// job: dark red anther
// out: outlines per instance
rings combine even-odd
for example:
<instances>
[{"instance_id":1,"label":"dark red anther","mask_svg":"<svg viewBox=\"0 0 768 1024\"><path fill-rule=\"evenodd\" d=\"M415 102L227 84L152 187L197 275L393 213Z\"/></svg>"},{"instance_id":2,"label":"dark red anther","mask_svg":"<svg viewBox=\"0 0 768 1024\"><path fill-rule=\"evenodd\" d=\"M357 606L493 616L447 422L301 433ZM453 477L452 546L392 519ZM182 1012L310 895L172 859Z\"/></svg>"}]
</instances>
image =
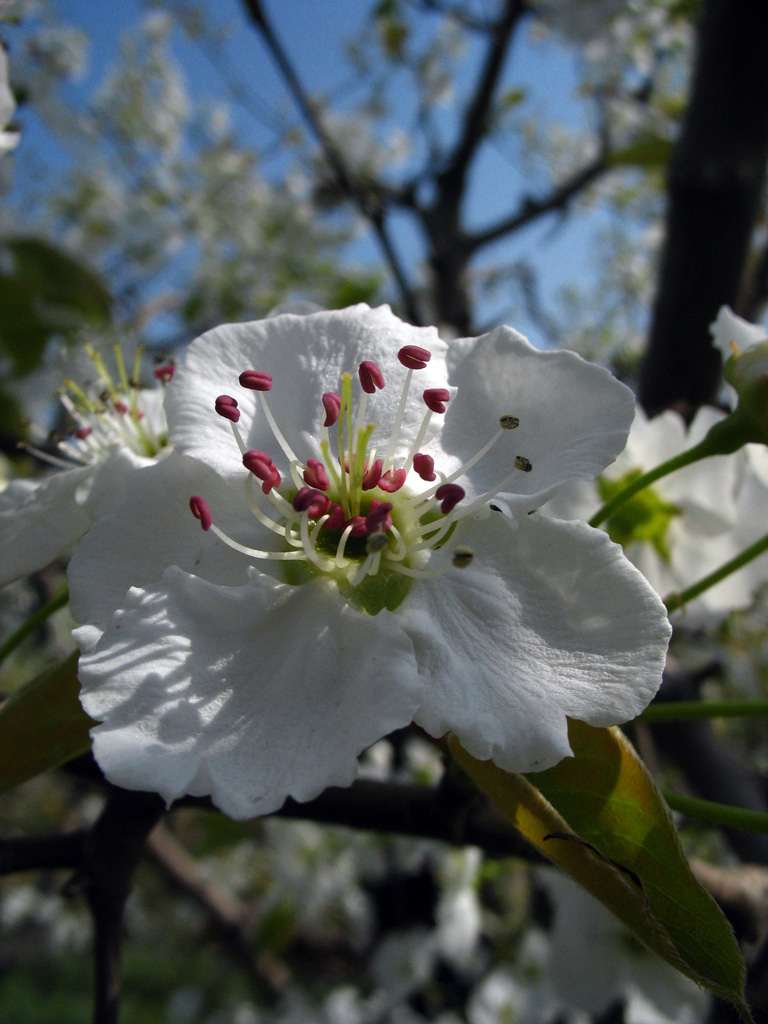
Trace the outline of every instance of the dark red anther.
<instances>
[{"instance_id":1,"label":"dark red anther","mask_svg":"<svg viewBox=\"0 0 768 1024\"><path fill-rule=\"evenodd\" d=\"M128 405L120 400L116 400L113 404L114 409L119 413L123 415L128 412Z\"/></svg>"},{"instance_id":2,"label":"dark red anther","mask_svg":"<svg viewBox=\"0 0 768 1024\"><path fill-rule=\"evenodd\" d=\"M237 401L229 395L219 395L215 401L215 411L221 416L235 423L239 422L240 414Z\"/></svg>"},{"instance_id":3,"label":"dark red anther","mask_svg":"<svg viewBox=\"0 0 768 1024\"><path fill-rule=\"evenodd\" d=\"M431 358L431 353L425 349L415 345L407 345L400 349L398 353L398 358L401 363L409 369L420 369L424 368Z\"/></svg>"},{"instance_id":4,"label":"dark red anther","mask_svg":"<svg viewBox=\"0 0 768 1024\"><path fill-rule=\"evenodd\" d=\"M325 524L326 528L339 531L343 530L345 523L344 512L342 506L339 504L335 503L331 505L329 517Z\"/></svg>"},{"instance_id":5,"label":"dark red anther","mask_svg":"<svg viewBox=\"0 0 768 1024\"><path fill-rule=\"evenodd\" d=\"M425 403L430 410L436 413L445 413L446 409L446 404L450 398L450 394L448 390L443 388L436 388L432 389L428 389L423 392L423 398Z\"/></svg>"},{"instance_id":6,"label":"dark red anther","mask_svg":"<svg viewBox=\"0 0 768 1024\"><path fill-rule=\"evenodd\" d=\"M328 427L333 426L339 418L341 406L341 396L335 393L325 393L322 397L322 403L326 413L326 417L323 426Z\"/></svg>"},{"instance_id":7,"label":"dark red anther","mask_svg":"<svg viewBox=\"0 0 768 1024\"><path fill-rule=\"evenodd\" d=\"M446 483L439 486L435 493L435 497L440 503L440 507L443 514L447 514L465 497L465 490L460 486L453 483Z\"/></svg>"},{"instance_id":8,"label":"dark red anther","mask_svg":"<svg viewBox=\"0 0 768 1024\"><path fill-rule=\"evenodd\" d=\"M239 382L242 387L252 390L261 391L270 391L272 387L272 378L270 374L254 370L245 370L239 376Z\"/></svg>"},{"instance_id":9,"label":"dark red anther","mask_svg":"<svg viewBox=\"0 0 768 1024\"><path fill-rule=\"evenodd\" d=\"M269 456L264 452L257 450L249 450L243 455L242 460L245 467L262 482L262 492L268 495L272 488L280 485L281 477Z\"/></svg>"},{"instance_id":10,"label":"dark red anther","mask_svg":"<svg viewBox=\"0 0 768 1024\"><path fill-rule=\"evenodd\" d=\"M381 459L376 459L371 467L364 472L362 483L362 490L364 491L372 489L377 486L382 475L383 464Z\"/></svg>"},{"instance_id":11,"label":"dark red anther","mask_svg":"<svg viewBox=\"0 0 768 1024\"><path fill-rule=\"evenodd\" d=\"M393 506L391 502L381 502L374 498L371 503L369 511L365 519L366 528L369 533L373 533L379 530L385 532L392 523L391 513Z\"/></svg>"},{"instance_id":12,"label":"dark red anther","mask_svg":"<svg viewBox=\"0 0 768 1024\"><path fill-rule=\"evenodd\" d=\"M355 537L366 535L368 531L366 524L366 517L359 515L353 516L344 523L344 528L351 526L353 527L349 535Z\"/></svg>"},{"instance_id":13,"label":"dark red anther","mask_svg":"<svg viewBox=\"0 0 768 1024\"><path fill-rule=\"evenodd\" d=\"M429 455L421 453L416 453L413 458L413 467L418 476L422 479L430 482L436 479L437 475L434 471L434 459Z\"/></svg>"},{"instance_id":14,"label":"dark red anther","mask_svg":"<svg viewBox=\"0 0 768 1024\"><path fill-rule=\"evenodd\" d=\"M304 471L303 476L305 483L310 487L325 491L329 490L329 483L324 465L321 461L310 457L307 461L307 470Z\"/></svg>"},{"instance_id":15,"label":"dark red anther","mask_svg":"<svg viewBox=\"0 0 768 1024\"><path fill-rule=\"evenodd\" d=\"M401 468L399 469L393 469L382 475L378 482L378 487L389 493L393 493L399 490L404 485L406 478L406 471Z\"/></svg>"},{"instance_id":16,"label":"dark red anther","mask_svg":"<svg viewBox=\"0 0 768 1024\"><path fill-rule=\"evenodd\" d=\"M211 528L212 522L212 516L207 502L200 496L195 495L190 498L189 503L190 509L194 517L200 521L203 530L207 531Z\"/></svg>"},{"instance_id":17,"label":"dark red anther","mask_svg":"<svg viewBox=\"0 0 768 1024\"><path fill-rule=\"evenodd\" d=\"M309 518L316 519L327 513L331 506L331 501L323 492L313 488L307 487L303 487L297 492L293 500L293 507L296 512L307 512Z\"/></svg>"},{"instance_id":18,"label":"dark red anther","mask_svg":"<svg viewBox=\"0 0 768 1024\"><path fill-rule=\"evenodd\" d=\"M164 383L169 382L173 377L175 370L175 364L169 363L156 367L153 372L156 378Z\"/></svg>"},{"instance_id":19,"label":"dark red anther","mask_svg":"<svg viewBox=\"0 0 768 1024\"><path fill-rule=\"evenodd\" d=\"M364 392L369 394L373 394L377 388L381 390L384 386L384 380L382 372L375 362L368 360L364 360L359 367L359 379Z\"/></svg>"},{"instance_id":20,"label":"dark red anther","mask_svg":"<svg viewBox=\"0 0 768 1024\"><path fill-rule=\"evenodd\" d=\"M93 432L93 428L89 426L82 426L84 427L77 428L74 432L74 437L79 440L83 440L89 436Z\"/></svg>"}]
</instances>

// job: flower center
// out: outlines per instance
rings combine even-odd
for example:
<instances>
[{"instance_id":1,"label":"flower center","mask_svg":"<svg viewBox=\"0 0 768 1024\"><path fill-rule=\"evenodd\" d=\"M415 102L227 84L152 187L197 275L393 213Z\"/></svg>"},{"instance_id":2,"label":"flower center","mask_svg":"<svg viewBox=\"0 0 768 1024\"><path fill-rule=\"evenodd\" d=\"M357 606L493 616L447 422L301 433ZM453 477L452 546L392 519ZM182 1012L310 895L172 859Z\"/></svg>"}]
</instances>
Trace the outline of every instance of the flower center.
<instances>
[{"instance_id":1,"label":"flower center","mask_svg":"<svg viewBox=\"0 0 768 1024\"><path fill-rule=\"evenodd\" d=\"M681 514L681 510L673 504L666 501L648 486L618 508L606 523L607 532L613 541L625 547L632 542L649 543L666 564L671 560L668 534L672 520ZM597 479L598 492L602 502L606 503L641 476L643 470L635 469L615 480L608 480L603 477Z\"/></svg>"},{"instance_id":2,"label":"flower center","mask_svg":"<svg viewBox=\"0 0 768 1024\"><path fill-rule=\"evenodd\" d=\"M72 464L85 465L103 462L117 447L127 447L137 455L152 458L168 445L167 426L159 391L139 388L138 381L142 349L138 349L134 363L132 376L128 376L120 345L114 347L117 374L110 374L101 355L89 343L85 349L96 371L98 383L93 387L83 387L68 378L59 394L60 401L76 425L66 437L49 437L59 455L27 445L23 446L45 461L62 468L71 468ZM164 386L172 377L175 365L169 363L156 366L153 374Z\"/></svg>"},{"instance_id":3,"label":"flower center","mask_svg":"<svg viewBox=\"0 0 768 1024\"><path fill-rule=\"evenodd\" d=\"M238 426L240 411L236 398L222 394L215 400L215 411L229 422L245 468L246 500L255 519L281 539L280 550L263 550L247 547L225 534L216 524L204 497L194 495L189 506L205 531L209 529L231 547L252 558L280 563L284 580L296 585L322 574L334 583L345 598L371 615L385 608L394 610L404 598L413 580L434 577L454 567L463 568L472 563L472 549L459 545L440 567L430 565L430 553L448 544L458 521L482 508L520 473L533 469L529 459L515 455L510 473L488 492L466 501L466 490L457 482L509 431L520 425L515 415L504 415L487 443L459 468L447 474L437 468L433 457L422 450L434 416L445 414L451 395L447 388L428 388L422 392L424 415L410 445L401 437L413 374L426 366L431 354L420 346L407 345L397 355L406 371L396 415L388 434L380 436L376 422L368 419L368 399L386 386L378 364L364 359L357 371L362 393L355 402L352 373L342 373L339 392L325 392L317 446L322 458L298 458L272 415L265 394L273 389L271 375L255 370L244 370L239 377L240 387L257 392L263 413L289 470L283 475L268 452L248 448Z\"/></svg>"}]
</instances>

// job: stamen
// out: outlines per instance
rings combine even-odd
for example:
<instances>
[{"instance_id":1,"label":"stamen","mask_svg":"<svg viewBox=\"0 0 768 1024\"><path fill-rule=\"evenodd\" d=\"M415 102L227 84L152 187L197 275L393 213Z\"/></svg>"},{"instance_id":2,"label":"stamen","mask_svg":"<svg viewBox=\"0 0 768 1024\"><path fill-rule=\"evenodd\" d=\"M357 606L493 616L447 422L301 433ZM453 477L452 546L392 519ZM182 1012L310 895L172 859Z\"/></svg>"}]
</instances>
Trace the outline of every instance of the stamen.
<instances>
[{"instance_id":1,"label":"stamen","mask_svg":"<svg viewBox=\"0 0 768 1024\"><path fill-rule=\"evenodd\" d=\"M366 530L371 534L380 531L385 532L391 523L391 512L394 506L389 502L383 502L373 499L371 503L370 509L365 519Z\"/></svg>"},{"instance_id":2,"label":"stamen","mask_svg":"<svg viewBox=\"0 0 768 1024\"><path fill-rule=\"evenodd\" d=\"M345 518L343 509L341 504L333 503L326 522L326 527L331 530L340 531L345 528Z\"/></svg>"},{"instance_id":3,"label":"stamen","mask_svg":"<svg viewBox=\"0 0 768 1024\"><path fill-rule=\"evenodd\" d=\"M503 414L500 418L500 425L502 429L515 429L519 427L519 418L510 414Z\"/></svg>"},{"instance_id":4,"label":"stamen","mask_svg":"<svg viewBox=\"0 0 768 1024\"><path fill-rule=\"evenodd\" d=\"M407 345L400 349L398 353L398 359L403 365L409 369L423 369L431 358L431 353L425 349L415 345Z\"/></svg>"},{"instance_id":5,"label":"stamen","mask_svg":"<svg viewBox=\"0 0 768 1024\"><path fill-rule=\"evenodd\" d=\"M443 479L442 483L451 483L462 476L486 455L502 436L505 429L514 429L509 426L505 427L502 423L499 429L487 443L473 456L452 473ZM426 503L434 494L437 488L435 487L415 496L413 500L416 510ZM505 415L499 420L510 420L518 422L516 417Z\"/></svg>"},{"instance_id":6,"label":"stamen","mask_svg":"<svg viewBox=\"0 0 768 1024\"><path fill-rule=\"evenodd\" d=\"M240 414L237 401L233 397L226 395L221 395L216 398L214 407L217 414L235 423L239 422Z\"/></svg>"},{"instance_id":7,"label":"stamen","mask_svg":"<svg viewBox=\"0 0 768 1024\"><path fill-rule=\"evenodd\" d=\"M199 520L204 531L210 530L212 526L212 516L209 507L204 499L199 496L195 495L190 497L189 504L193 516Z\"/></svg>"},{"instance_id":8,"label":"stamen","mask_svg":"<svg viewBox=\"0 0 768 1024\"><path fill-rule=\"evenodd\" d=\"M374 554L382 552L388 546L389 540L387 533L379 531L371 533L366 544L366 549L368 554Z\"/></svg>"},{"instance_id":9,"label":"stamen","mask_svg":"<svg viewBox=\"0 0 768 1024\"><path fill-rule=\"evenodd\" d=\"M430 482L437 479L437 475L434 470L434 459L429 454L417 453L413 458L413 467L418 476L425 481Z\"/></svg>"},{"instance_id":10,"label":"stamen","mask_svg":"<svg viewBox=\"0 0 768 1024\"><path fill-rule=\"evenodd\" d=\"M404 485L407 475L407 471L403 468L390 470L385 474L380 477L377 486L388 493L394 493L400 489Z\"/></svg>"},{"instance_id":11,"label":"stamen","mask_svg":"<svg viewBox=\"0 0 768 1024\"><path fill-rule=\"evenodd\" d=\"M304 487L297 492L293 500L293 507L296 512L307 512L308 518L315 519L326 514L331 506L331 500L321 491L308 487Z\"/></svg>"},{"instance_id":12,"label":"stamen","mask_svg":"<svg viewBox=\"0 0 768 1024\"><path fill-rule=\"evenodd\" d=\"M232 549L257 559L276 560L280 561L297 560L307 561L307 555L304 550L297 551L281 552L265 551L251 548L241 544L230 537L214 524L211 524L211 531Z\"/></svg>"},{"instance_id":13,"label":"stamen","mask_svg":"<svg viewBox=\"0 0 768 1024\"><path fill-rule=\"evenodd\" d=\"M531 462L526 458L519 455L515 457L514 464L516 468L525 472L530 472L533 467Z\"/></svg>"},{"instance_id":14,"label":"stamen","mask_svg":"<svg viewBox=\"0 0 768 1024\"><path fill-rule=\"evenodd\" d=\"M471 548L463 546L457 546L454 551L452 562L453 565L458 568L466 568L473 560L474 554Z\"/></svg>"},{"instance_id":15,"label":"stamen","mask_svg":"<svg viewBox=\"0 0 768 1024\"><path fill-rule=\"evenodd\" d=\"M450 393L447 389L441 388L426 389L423 393L423 399L428 408L433 412L442 414L446 412L447 405L446 404L450 399Z\"/></svg>"},{"instance_id":16,"label":"stamen","mask_svg":"<svg viewBox=\"0 0 768 1024\"><path fill-rule=\"evenodd\" d=\"M83 426L78 428L73 432L73 436L79 440L85 440L89 435L93 433L93 428L89 426Z\"/></svg>"},{"instance_id":17,"label":"stamen","mask_svg":"<svg viewBox=\"0 0 768 1024\"><path fill-rule=\"evenodd\" d=\"M370 466L364 474L362 480L362 491L370 490L378 485L382 475L382 459L376 459L371 467Z\"/></svg>"},{"instance_id":18,"label":"stamen","mask_svg":"<svg viewBox=\"0 0 768 1024\"><path fill-rule=\"evenodd\" d=\"M446 515L453 510L456 505L465 497L465 490L459 485L452 483L444 483L439 486L435 493L435 497L440 503L440 507L443 514Z\"/></svg>"},{"instance_id":19,"label":"stamen","mask_svg":"<svg viewBox=\"0 0 768 1024\"><path fill-rule=\"evenodd\" d=\"M239 382L241 386L248 389L262 392L271 390L272 386L272 376L267 373L254 370L245 370L239 376Z\"/></svg>"},{"instance_id":20,"label":"stamen","mask_svg":"<svg viewBox=\"0 0 768 1024\"><path fill-rule=\"evenodd\" d=\"M156 379L157 379L166 385L172 378L175 371L175 364L171 363L169 363L156 367L153 372Z\"/></svg>"},{"instance_id":21,"label":"stamen","mask_svg":"<svg viewBox=\"0 0 768 1024\"><path fill-rule=\"evenodd\" d=\"M345 559L344 554L347 541L353 530L353 524L349 523L344 529L341 536L335 558L335 564L337 568L343 568L345 564Z\"/></svg>"},{"instance_id":22,"label":"stamen","mask_svg":"<svg viewBox=\"0 0 768 1024\"><path fill-rule=\"evenodd\" d=\"M325 393L322 397L322 401L326 414L326 418L323 424L326 428L334 425L337 421L340 414L341 404L341 396L335 393Z\"/></svg>"},{"instance_id":23,"label":"stamen","mask_svg":"<svg viewBox=\"0 0 768 1024\"><path fill-rule=\"evenodd\" d=\"M281 477L270 457L264 452L257 450L248 450L243 454L242 459L244 466L259 479L263 481L262 488L264 494L269 494L272 488L278 486L281 482Z\"/></svg>"},{"instance_id":24,"label":"stamen","mask_svg":"<svg viewBox=\"0 0 768 1024\"><path fill-rule=\"evenodd\" d=\"M382 390L384 386L384 380L382 372L376 363L370 360L364 360L359 367L359 379L364 392L368 394L373 394L377 388Z\"/></svg>"},{"instance_id":25,"label":"stamen","mask_svg":"<svg viewBox=\"0 0 768 1024\"><path fill-rule=\"evenodd\" d=\"M279 445L290 462L293 461L300 462L281 432L269 409L265 399L263 391L268 389L261 389L259 392L259 397L265 415L269 425ZM266 374L262 376L270 376Z\"/></svg>"},{"instance_id":26,"label":"stamen","mask_svg":"<svg viewBox=\"0 0 768 1024\"><path fill-rule=\"evenodd\" d=\"M324 464L319 460L313 458L309 458L306 463L307 467L303 474L303 478L306 484L310 487L325 491L329 490L329 483Z\"/></svg>"}]
</instances>

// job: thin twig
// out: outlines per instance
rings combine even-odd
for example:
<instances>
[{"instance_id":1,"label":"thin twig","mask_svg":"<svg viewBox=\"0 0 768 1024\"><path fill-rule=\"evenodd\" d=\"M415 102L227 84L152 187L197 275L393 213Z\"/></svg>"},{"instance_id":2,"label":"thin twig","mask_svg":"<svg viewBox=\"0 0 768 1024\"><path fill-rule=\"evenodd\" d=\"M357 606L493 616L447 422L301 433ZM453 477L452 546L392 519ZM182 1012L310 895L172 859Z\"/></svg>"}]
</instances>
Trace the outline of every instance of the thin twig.
<instances>
[{"instance_id":1,"label":"thin twig","mask_svg":"<svg viewBox=\"0 0 768 1024\"><path fill-rule=\"evenodd\" d=\"M307 124L317 139L340 188L355 204L360 212L372 226L393 277L398 288L406 316L415 326L421 323L415 297L406 277L386 226L383 199L385 192L383 188L367 186L364 190L360 188L353 175L348 169L341 153L324 127L315 107L306 92L286 52L277 38L265 14L260 0L242 0L252 23L258 28Z\"/></svg>"},{"instance_id":2,"label":"thin twig","mask_svg":"<svg viewBox=\"0 0 768 1024\"><path fill-rule=\"evenodd\" d=\"M134 870L143 850L147 836L165 811L164 801L158 795L114 789L102 813L86 837L81 879L91 911L94 927L94 949L95 971L93 1024L117 1024L120 992L120 960L125 902L129 894Z\"/></svg>"}]
</instances>

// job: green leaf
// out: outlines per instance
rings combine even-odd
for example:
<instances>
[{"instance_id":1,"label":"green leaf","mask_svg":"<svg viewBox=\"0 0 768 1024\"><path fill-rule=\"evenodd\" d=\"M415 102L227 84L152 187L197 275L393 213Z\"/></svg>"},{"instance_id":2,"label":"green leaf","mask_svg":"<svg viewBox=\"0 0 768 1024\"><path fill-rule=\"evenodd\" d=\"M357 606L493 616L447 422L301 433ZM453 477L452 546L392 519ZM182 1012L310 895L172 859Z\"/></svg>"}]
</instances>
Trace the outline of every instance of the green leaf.
<instances>
[{"instance_id":1,"label":"green leaf","mask_svg":"<svg viewBox=\"0 0 768 1024\"><path fill-rule=\"evenodd\" d=\"M672 154L674 143L664 137L652 135L640 139L617 151L610 156L609 161L610 166L629 166L647 170L665 168L668 164Z\"/></svg>"},{"instance_id":2,"label":"green leaf","mask_svg":"<svg viewBox=\"0 0 768 1024\"><path fill-rule=\"evenodd\" d=\"M42 239L31 237L17 237L3 240L13 256L17 275L47 303L78 313L91 323L106 324L110 321L112 301L111 296L100 276L80 261L62 249Z\"/></svg>"},{"instance_id":3,"label":"green leaf","mask_svg":"<svg viewBox=\"0 0 768 1024\"><path fill-rule=\"evenodd\" d=\"M524 776L505 772L488 761L481 762L468 755L453 736L448 741L456 761L531 843L613 912L643 943L697 983L733 1003L745 1021L752 1021L744 996L744 964L732 930L714 900L696 880L682 850L669 810L645 767L619 729L598 729L580 722L569 721L569 738L574 754L547 771Z\"/></svg>"},{"instance_id":4,"label":"green leaf","mask_svg":"<svg viewBox=\"0 0 768 1024\"><path fill-rule=\"evenodd\" d=\"M3 243L13 259L13 271L0 273L0 342L11 358L15 373L27 374L39 364L49 338L55 335L65 335L87 322L101 327L109 322L111 311L111 297L103 282L93 271L61 249L40 238L6 238Z\"/></svg>"},{"instance_id":5,"label":"green leaf","mask_svg":"<svg viewBox=\"0 0 768 1024\"><path fill-rule=\"evenodd\" d=\"M78 699L77 652L58 665L45 671L12 693L0 706L0 792L10 789L89 750L90 746L89 730L94 724L83 711Z\"/></svg>"}]
</instances>

